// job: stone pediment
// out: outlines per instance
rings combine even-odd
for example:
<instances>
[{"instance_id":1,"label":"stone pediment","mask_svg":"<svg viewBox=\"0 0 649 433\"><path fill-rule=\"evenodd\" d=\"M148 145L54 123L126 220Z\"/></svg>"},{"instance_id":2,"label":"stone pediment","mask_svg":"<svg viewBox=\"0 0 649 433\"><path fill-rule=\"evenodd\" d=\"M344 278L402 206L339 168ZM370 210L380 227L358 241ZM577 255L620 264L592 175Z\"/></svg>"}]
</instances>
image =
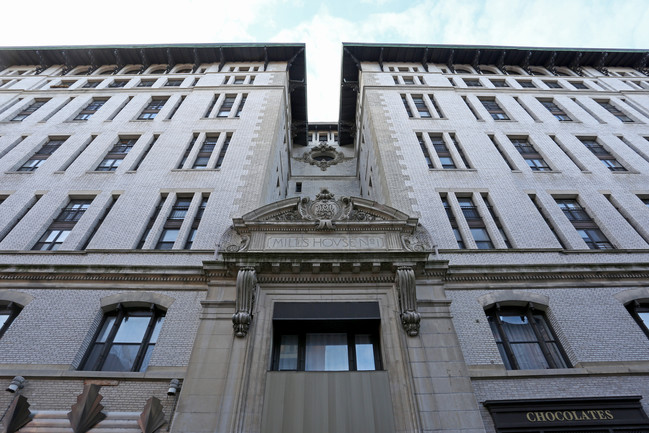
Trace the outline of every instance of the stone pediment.
<instances>
[{"instance_id":1,"label":"stone pediment","mask_svg":"<svg viewBox=\"0 0 649 433\"><path fill-rule=\"evenodd\" d=\"M432 242L426 230L419 224L417 219L395 209L366 199L355 197L343 197L337 198L327 190L322 190L314 199L303 197L283 200L264 206L233 220L233 226L228 229L221 238L218 248L218 253L255 252L386 252L431 252Z\"/></svg>"}]
</instances>

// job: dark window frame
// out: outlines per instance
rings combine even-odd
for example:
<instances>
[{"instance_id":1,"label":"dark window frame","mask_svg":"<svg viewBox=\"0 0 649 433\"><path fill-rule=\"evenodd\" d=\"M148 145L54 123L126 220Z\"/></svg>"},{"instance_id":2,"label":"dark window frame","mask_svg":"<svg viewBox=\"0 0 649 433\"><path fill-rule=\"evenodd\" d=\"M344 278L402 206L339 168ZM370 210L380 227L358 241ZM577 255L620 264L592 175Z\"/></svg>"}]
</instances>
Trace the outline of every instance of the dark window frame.
<instances>
[{"instance_id":1,"label":"dark window frame","mask_svg":"<svg viewBox=\"0 0 649 433\"><path fill-rule=\"evenodd\" d=\"M49 251L53 251L57 250L67 238L67 237L92 203L93 199L71 199L43 234L32 248L32 250ZM64 240L60 240L62 235ZM54 235L53 239L50 235Z\"/></svg>"},{"instance_id":2,"label":"dark window frame","mask_svg":"<svg viewBox=\"0 0 649 433\"><path fill-rule=\"evenodd\" d=\"M0 315L6 315L7 317L4 322L0 328L0 339L2 337L22 310L22 306L21 306L14 302L8 302L4 301L0 303Z\"/></svg>"},{"instance_id":3,"label":"dark window frame","mask_svg":"<svg viewBox=\"0 0 649 433\"><path fill-rule=\"evenodd\" d=\"M153 335L159 319L161 319L160 328L162 328L167 311L152 303L148 308L144 307L128 307L118 303L118 307L111 311L105 312L91 344L88 348L80 365L79 370L86 371L130 371L132 372L145 371L148 366L148 360L146 356L149 347L154 347L157 343L157 338L152 344L151 339ZM129 344L134 345L137 343L119 343L115 342L115 337L124 322L124 318L133 317L147 317L148 315L150 318L142 340L139 344L139 348L130 370L103 370L112 347L118 344ZM108 318L115 318L106 337L104 342L98 342ZM93 360L91 356L95 348L99 344L103 345L97 357ZM93 365L87 365L90 361Z\"/></svg>"},{"instance_id":4,"label":"dark window frame","mask_svg":"<svg viewBox=\"0 0 649 433\"><path fill-rule=\"evenodd\" d=\"M638 325L649 339L649 324L644 322L644 320L640 317L639 313L649 313L649 303L645 302L641 302L636 299L625 306Z\"/></svg>"},{"instance_id":5,"label":"dark window frame","mask_svg":"<svg viewBox=\"0 0 649 433\"><path fill-rule=\"evenodd\" d=\"M164 107L169 98L167 97L153 97L137 118L139 120L152 120L156 118L156 117Z\"/></svg>"},{"instance_id":6,"label":"dark window frame","mask_svg":"<svg viewBox=\"0 0 649 433\"><path fill-rule=\"evenodd\" d=\"M522 344L537 343L549 367L536 367L553 369L564 368L573 368L554 330L547 319L546 313L529 302L526 306L502 306L497 302L493 307L485 310L495 341L499 348L503 362L508 370L523 370L520 366L522 359L517 358L512 347L512 343L504 330L502 318L508 316L526 318L528 324L537 340ZM539 318L543 320L545 327L540 326L534 318ZM556 347L551 351L551 343Z\"/></svg>"},{"instance_id":7,"label":"dark window frame","mask_svg":"<svg viewBox=\"0 0 649 433\"><path fill-rule=\"evenodd\" d=\"M357 371L355 340L356 335L369 335L373 347L374 361L374 370L359 370L363 371L379 371L383 369L383 365L381 357L379 328L380 320L325 320L273 320L273 345L271 371L330 371L328 370L306 370L306 335L313 333L345 333L347 338L348 369L343 371ZM283 335L298 336L297 369L279 369L281 339Z\"/></svg>"}]
</instances>

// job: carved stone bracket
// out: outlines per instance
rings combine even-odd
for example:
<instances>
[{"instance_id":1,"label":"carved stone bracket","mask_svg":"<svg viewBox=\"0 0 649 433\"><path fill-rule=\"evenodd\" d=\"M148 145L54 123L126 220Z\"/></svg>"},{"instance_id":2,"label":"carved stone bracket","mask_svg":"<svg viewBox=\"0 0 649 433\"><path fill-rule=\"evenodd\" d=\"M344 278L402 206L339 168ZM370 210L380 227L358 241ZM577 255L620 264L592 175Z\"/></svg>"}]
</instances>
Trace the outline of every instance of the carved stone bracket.
<instances>
[{"instance_id":1,"label":"carved stone bracket","mask_svg":"<svg viewBox=\"0 0 649 433\"><path fill-rule=\"evenodd\" d=\"M507 53L504 49L501 53L497 63L497 66L500 71L505 74L508 74L507 68L505 65L505 57Z\"/></svg>"},{"instance_id":2,"label":"carved stone bracket","mask_svg":"<svg viewBox=\"0 0 649 433\"><path fill-rule=\"evenodd\" d=\"M115 63L116 65L114 70L112 74L114 75L118 73L125 65L125 63L123 59L122 58L121 53L118 49L114 49Z\"/></svg>"},{"instance_id":3,"label":"carved stone bracket","mask_svg":"<svg viewBox=\"0 0 649 433\"><path fill-rule=\"evenodd\" d=\"M531 51L527 51L524 59L521 65L521 68L527 72L528 74L533 75L531 72L530 67L530 60L532 55L532 51L530 50Z\"/></svg>"},{"instance_id":4,"label":"carved stone bracket","mask_svg":"<svg viewBox=\"0 0 649 433\"><path fill-rule=\"evenodd\" d=\"M451 73L454 73L455 72L454 65L454 55L455 53L453 49L451 49L446 63L447 67Z\"/></svg>"},{"instance_id":5,"label":"carved stone bracket","mask_svg":"<svg viewBox=\"0 0 649 433\"><path fill-rule=\"evenodd\" d=\"M3 419L4 428L0 431L3 433L13 433L18 431L32 420L33 415L29 409L30 405L27 401L26 397L22 395L18 395L12 402L6 412Z\"/></svg>"},{"instance_id":6,"label":"carved stone bracket","mask_svg":"<svg viewBox=\"0 0 649 433\"><path fill-rule=\"evenodd\" d=\"M255 269L251 267L243 267L238 272L236 283L236 311L232 318L234 331L237 337L246 337L252 320L252 314L255 298L255 294L257 287L257 279Z\"/></svg>"},{"instance_id":7,"label":"carved stone bracket","mask_svg":"<svg viewBox=\"0 0 649 433\"><path fill-rule=\"evenodd\" d=\"M582 68L580 64L583 53L581 52L576 52L569 66L571 70L580 76L583 76L583 72Z\"/></svg>"},{"instance_id":8,"label":"carved stone bracket","mask_svg":"<svg viewBox=\"0 0 649 433\"><path fill-rule=\"evenodd\" d=\"M642 56L634 66L634 68L645 75L649 76L649 68L647 68L647 65L649 61L649 52L645 52Z\"/></svg>"},{"instance_id":9,"label":"carved stone bracket","mask_svg":"<svg viewBox=\"0 0 649 433\"><path fill-rule=\"evenodd\" d=\"M482 73L479 64L480 66L480 54L481 54L480 50L476 50L476 52L473 60L472 63L473 68L477 71L476 72L481 74Z\"/></svg>"},{"instance_id":10,"label":"carved stone bracket","mask_svg":"<svg viewBox=\"0 0 649 433\"><path fill-rule=\"evenodd\" d=\"M409 336L417 336L419 333L421 317L417 310L416 287L416 283L414 271L411 266L399 266L396 271L396 278L395 282L398 292L401 312L400 315L403 328Z\"/></svg>"},{"instance_id":11,"label":"carved stone bracket","mask_svg":"<svg viewBox=\"0 0 649 433\"><path fill-rule=\"evenodd\" d=\"M556 66L555 61L556 63L557 51L553 52L552 53L549 60L548 61L545 66L547 70L551 72L552 74L556 76L557 75Z\"/></svg>"},{"instance_id":12,"label":"carved stone bracket","mask_svg":"<svg viewBox=\"0 0 649 433\"><path fill-rule=\"evenodd\" d=\"M98 69L99 66L95 57L94 52L93 50L88 50L89 64L90 64L87 73L89 75L93 72Z\"/></svg>"},{"instance_id":13,"label":"carved stone bracket","mask_svg":"<svg viewBox=\"0 0 649 433\"><path fill-rule=\"evenodd\" d=\"M107 417L102 411L104 407L100 403L103 398L99 393L101 386L94 384L84 385L84 391L77 397L77 403L72 406L71 410L67 415L74 433L85 433L91 429L97 424Z\"/></svg>"},{"instance_id":14,"label":"carved stone bracket","mask_svg":"<svg viewBox=\"0 0 649 433\"><path fill-rule=\"evenodd\" d=\"M602 52L596 63L595 68L597 70L604 75L607 76L609 75L609 71L606 67L605 65L606 59L608 55L608 52Z\"/></svg>"},{"instance_id":15,"label":"carved stone bracket","mask_svg":"<svg viewBox=\"0 0 649 433\"><path fill-rule=\"evenodd\" d=\"M143 433L157 433L167 422L164 414L162 405L159 399L155 397L152 397L147 400L143 410L137 421L140 428Z\"/></svg>"}]
</instances>

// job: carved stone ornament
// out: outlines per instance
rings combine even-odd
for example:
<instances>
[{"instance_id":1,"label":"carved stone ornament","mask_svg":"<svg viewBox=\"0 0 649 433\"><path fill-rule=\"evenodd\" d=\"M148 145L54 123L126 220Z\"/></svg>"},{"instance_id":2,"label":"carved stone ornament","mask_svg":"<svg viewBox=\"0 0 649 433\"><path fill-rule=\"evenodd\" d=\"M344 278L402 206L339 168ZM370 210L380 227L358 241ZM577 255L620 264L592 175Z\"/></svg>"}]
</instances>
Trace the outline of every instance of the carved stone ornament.
<instances>
[{"instance_id":1,"label":"carved stone ornament","mask_svg":"<svg viewBox=\"0 0 649 433\"><path fill-rule=\"evenodd\" d=\"M249 244L249 237L244 235L240 235L231 225L223 234L217 247L217 251L222 252L234 252L245 251Z\"/></svg>"},{"instance_id":2,"label":"carved stone ornament","mask_svg":"<svg viewBox=\"0 0 649 433\"><path fill-rule=\"evenodd\" d=\"M255 294L257 287L257 281L255 268L250 267L243 267L238 272L236 283L236 311L232 318L234 331L237 337L246 337L252 320L252 314L255 298Z\"/></svg>"},{"instance_id":3,"label":"carved stone ornament","mask_svg":"<svg viewBox=\"0 0 649 433\"><path fill-rule=\"evenodd\" d=\"M295 159L309 164L318 166L322 171L326 171L327 168L338 163L343 162L345 158L342 152L338 151L332 146L322 141L320 144L312 148L304 153L301 158L295 158Z\"/></svg>"},{"instance_id":4,"label":"carved stone ornament","mask_svg":"<svg viewBox=\"0 0 649 433\"><path fill-rule=\"evenodd\" d=\"M24 395L18 395L14 399L5 413L3 421L4 427L0 431L3 433L13 433L18 431L32 420L33 415L29 409L30 405Z\"/></svg>"},{"instance_id":5,"label":"carved stone ornament","mask_svg":"<svg viewBox=\"0 0 649 433\"><path fill-rule=\"evenodd\" d=\"M416 287L414 270L408 266L400 266L397 270L395 283L398 291L401 313L400 315L403 328L409 336L417 336L419 333L421 317L417 310Z\"/></svg>"},{"instance_id":6,"label":"carved stone ornament","mask_svg":"<svg viewBox=\"0 0 649 433\"><path fill-rule=\"evenodd\" d=\"M159 399L155 397L150 397L146 402L144 408L137 421L140 428L143 433L157 433L167 422L164 414L162 405Z\"/></svg>"},{"instance_id":7,"label":"carved stone ornament","mask_svg":"<svg viewBox=\"0 0 649 433\"><path fill-rule=\"evenodd\" d=\"M73 405L67 415L74 433L85 433L91 429L107 417L102 411L104 407L100 403L104 396L99 394L100 386L95 384L84 385L84 391L77 397L77 403Z\"/></svg>"},{"instance_id":8,"label":"carved stone ornament","mask_svg":"<svg viewBox=\"0 0 649 433\"><path fill-rule=\"evenodd\" d=\"M431 239L426 229L419 223L414 233L410 235L402 235L401 239L403 244L404 248L410 251L421 252L428 251L432 250Z\"/></svg>"}]
</instances>

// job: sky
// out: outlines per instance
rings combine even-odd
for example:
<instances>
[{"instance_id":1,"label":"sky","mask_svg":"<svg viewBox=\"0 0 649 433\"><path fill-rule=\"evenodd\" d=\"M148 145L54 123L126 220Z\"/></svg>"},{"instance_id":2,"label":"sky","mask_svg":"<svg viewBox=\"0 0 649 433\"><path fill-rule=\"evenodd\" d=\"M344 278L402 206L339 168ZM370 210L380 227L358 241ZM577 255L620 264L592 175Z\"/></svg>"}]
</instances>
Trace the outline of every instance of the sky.
<instances>
[{"instance_id":1,"label":"sky","mask_svg":"<svg viewBox=\"0 0 649 433\"><path fill-rule=\"evenodd\" d=\"M537 46L548 47L649 49L649 0L371 0L330 0L325 2L304 0L188 0L182 1L156 0L112 0L108 1L66 0L60 3L51 0L7 1L3 4L0 31L0 46L100 45L251 42L306 42L309 122L337 121L342 42Z\"/></svg>"}]
</instances>

